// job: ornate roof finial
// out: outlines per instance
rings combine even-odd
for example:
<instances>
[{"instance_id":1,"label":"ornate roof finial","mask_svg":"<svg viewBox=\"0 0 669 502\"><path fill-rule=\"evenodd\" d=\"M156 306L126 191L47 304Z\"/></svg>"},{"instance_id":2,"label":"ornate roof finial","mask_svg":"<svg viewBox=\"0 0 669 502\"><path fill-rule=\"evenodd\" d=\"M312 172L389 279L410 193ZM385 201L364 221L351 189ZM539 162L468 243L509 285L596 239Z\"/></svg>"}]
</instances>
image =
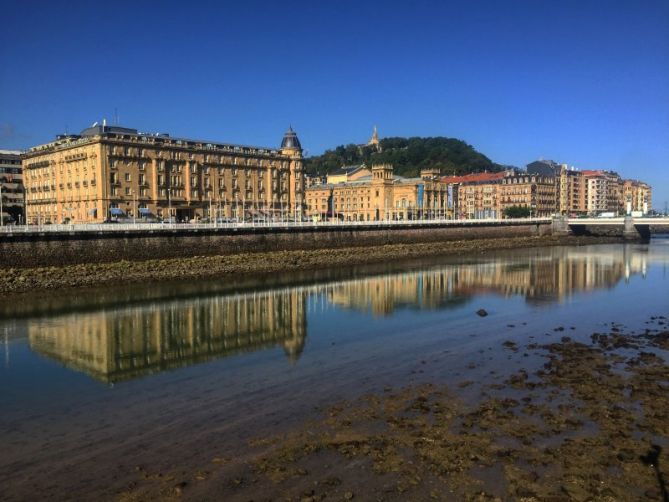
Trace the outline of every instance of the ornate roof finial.
<instances>
[{"instance_id":1,"label":"ornate roof finial","mask_svg":"<svg viewBox=\"0 0 669 502\"><path fill-rule=\"evenodd\" d=\"M373 146L377 146L379 145L379 141L377 128L376 124L373 129L373 133L371 138L368 143L368 145Z\"/></svg>"}]
</instances>

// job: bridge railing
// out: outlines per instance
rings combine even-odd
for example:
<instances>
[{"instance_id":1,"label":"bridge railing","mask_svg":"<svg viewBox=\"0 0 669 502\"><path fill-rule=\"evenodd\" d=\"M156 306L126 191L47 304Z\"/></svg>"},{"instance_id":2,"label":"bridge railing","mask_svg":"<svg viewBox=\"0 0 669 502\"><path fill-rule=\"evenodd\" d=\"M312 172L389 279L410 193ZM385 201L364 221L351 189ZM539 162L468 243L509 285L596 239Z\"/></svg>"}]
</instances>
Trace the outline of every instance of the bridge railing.
<instances>
[{"instance_id":1,"label":"bridge railing","mask_svg":"<svg viewBox=\"0 0 669 502\"><path fill-rule=\"evenodd\" d=\"M570 218L566 220L569 225L624 225L627 217L590 217L588 218ZM669 217L632 217L631 220L633 225L656 225L660 226L669 225Z\"/></svg>"},{"instance_id":2,"label":"bridge railing","mask_svg":"<svg viewBox=\"0 0 669 502\"><path fill-rule=\"evenodd\" d=\"M516 219L461 219L457 220L443 219L415 220L344 221L264 221L212 223L115 223L89 224L13 225L0 227L0 234L45 233L102 232L151 232L167 230L193 231L200 230L225 229L248 229L257 228L280 229L357 227L400 227L473 226L508 225L521 224L525 225L532 224L551 223L551 218L520 218Z\"/></svg>"}]
</instances>

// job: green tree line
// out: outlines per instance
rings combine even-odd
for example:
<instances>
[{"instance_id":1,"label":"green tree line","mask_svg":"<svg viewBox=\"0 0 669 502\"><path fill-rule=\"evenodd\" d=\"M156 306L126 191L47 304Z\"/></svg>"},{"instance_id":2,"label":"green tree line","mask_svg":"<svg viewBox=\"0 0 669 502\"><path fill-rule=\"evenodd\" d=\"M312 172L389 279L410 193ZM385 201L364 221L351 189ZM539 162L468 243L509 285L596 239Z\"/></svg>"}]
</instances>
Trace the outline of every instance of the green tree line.
<instances>
[{"instance_id":1,"label":"green tree line","mask_svg":"<svg viewBox=\"0 0 669 502\"><path fill-rule=\"evenodd\" d=\"M375 147L354 145L341 145L318 156L313 156L305 159L306 173L313 175L324 175L347 165L388 163L393 165L395 174L409 177L418 176L421 169L428 168L439 168L444 175L458 175L486 171L500 171L504 167L493 162L464 141L453 138L441 137L413 137L409 138L391 137L380 140L381 152L377 151Z\"/></svg>"}]
</instances>

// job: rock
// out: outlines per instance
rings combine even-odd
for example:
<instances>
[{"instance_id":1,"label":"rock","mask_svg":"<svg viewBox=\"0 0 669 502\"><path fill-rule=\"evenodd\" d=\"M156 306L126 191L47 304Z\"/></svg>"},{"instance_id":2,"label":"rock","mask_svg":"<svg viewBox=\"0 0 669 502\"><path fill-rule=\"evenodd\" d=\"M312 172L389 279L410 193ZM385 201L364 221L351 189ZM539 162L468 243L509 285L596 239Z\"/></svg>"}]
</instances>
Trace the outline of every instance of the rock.
<instances>
[{"instance_id":1,"label":"rock","mask_svg":"<svg viewBox=\"0 0 669 502\"><path fill-rule=\"evenodd\" d=\"M355 497L354 496L353 492L349 491L348 491L344 493L344 499L347 500L351 500Z\"/></svg>"},{"instance_id":2,"label":"rock","mask_svg":"<svg viewBox=\"0 0 669 502\"><path fill-rule=\"evenodd\" d=\"M489 314L488 313L485 309L480 309L475 313L479 316L481 317L485 317Z\"/></svg>"}]
</instances>

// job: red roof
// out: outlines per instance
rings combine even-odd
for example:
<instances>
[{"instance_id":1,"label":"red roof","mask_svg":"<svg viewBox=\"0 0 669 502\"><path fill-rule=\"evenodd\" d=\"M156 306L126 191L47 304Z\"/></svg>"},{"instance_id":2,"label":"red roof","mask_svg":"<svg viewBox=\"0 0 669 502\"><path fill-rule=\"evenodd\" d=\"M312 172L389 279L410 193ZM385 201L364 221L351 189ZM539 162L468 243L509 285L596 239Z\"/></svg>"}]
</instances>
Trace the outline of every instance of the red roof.
<instances>
[{"instance_id":1,"label":"red roof","mask_svg":"<svg viewBox=\"0 0 669 502\"><path fill-rule=\"evenodd\" d=\"M441 182L449 184L460 183L477 183L492 182L500 180L504 178L505 174L504 172L489 173L475 173L462 176L446 176L441 178Z\"/></svg>"},{"instance_id":2,"label":"red roof","mask_svg":"<svg viewBox=\"0 0 669 502\"><path fill-rule=\"evenodd\" d=\"M583 170L581 172L583 176L591 176L589 177L598 176L602 176L605 174L604 171L600 170Z\"/></svg>"}]
</instances>

